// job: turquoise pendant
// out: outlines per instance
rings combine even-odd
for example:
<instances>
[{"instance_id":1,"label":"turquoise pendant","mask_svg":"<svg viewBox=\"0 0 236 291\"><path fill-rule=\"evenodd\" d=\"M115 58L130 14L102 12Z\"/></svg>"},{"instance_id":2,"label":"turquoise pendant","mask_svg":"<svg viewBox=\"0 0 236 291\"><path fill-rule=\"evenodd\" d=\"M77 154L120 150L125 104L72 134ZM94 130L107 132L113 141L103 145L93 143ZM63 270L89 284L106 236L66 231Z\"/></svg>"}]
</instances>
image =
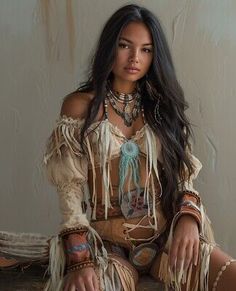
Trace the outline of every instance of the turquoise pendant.
<instances>
[{"instance_id":1,"label":"turquoise pendant","mask_svg":"<svg viewBox=\"0 0 236 291\"><path fill-rule=\"evenodd\" d=\"M132 141L129 141L125 143L121 146L121 153L124 157L126 159L133 159L137 158L137 157L139 153L139 148L137 144Z\"/></svg>"},{"instance_id":2,"label":"turquoise pendant","mask_svg":"<svg viewBox=\"0 0 236 291\"><path fill-rule=\"evenodd\" d=\"M125 182L129 175L129 180L128 178L129 183L128 187L131 191L131 179L132 181L132 185L133 183L136 187L138 193L140 192L139 189L140 188L139 183L139 175L140 177L139 168L139 163L138 159L139 153L139 149L138 145L134 142L130 140L126 142L121 146L121 153L119 167L119 198L121 205L124 199L124 189L123 189ZM132 198L130 193L127 198L128 198L128 203L130 209L131 206L131 202Z\"/></svg>"}]
</instances>

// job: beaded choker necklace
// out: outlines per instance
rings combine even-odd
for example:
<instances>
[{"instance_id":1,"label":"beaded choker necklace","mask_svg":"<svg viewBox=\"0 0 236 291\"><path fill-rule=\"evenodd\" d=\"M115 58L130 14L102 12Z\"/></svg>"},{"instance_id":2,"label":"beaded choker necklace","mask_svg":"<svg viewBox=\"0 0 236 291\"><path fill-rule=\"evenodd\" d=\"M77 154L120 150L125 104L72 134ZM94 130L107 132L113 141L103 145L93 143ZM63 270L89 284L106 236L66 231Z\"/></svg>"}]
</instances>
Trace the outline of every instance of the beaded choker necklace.
<instances>
[{"instance_id":1,"label":"beaded choker necklace","mask_svg":"<svg viewBox=\"0 0 236 291\"><path fill-rule=\"evenodd\" d=\"M122 103L128 104L134 101L134 100L137 96L138 95L137 90L132 93L126 94L128 93L121 93L117 91L109 89L109 92L112 96L117 102Z\"/></svg>"},{"instance_id":2,"label":"beaded choker necklace","mask_svg":"<svg viewBox=\"0 0 236 291\"><path fill-rule=\"evenodd\" d=\"M137 118L141 110L141 96L138 89L132 93L128 94L124 93L120 93L116 91L113 91L108 84L107 89L107 93L106 95L112 107L117 114L124 120L124 124L129 127L132 125L132 124ZM118 107L117 102L120 103L124 104L123 110ZM133 102L134 102L134 104L133 108L129 105Z\"/></svg>"}]
</instances>

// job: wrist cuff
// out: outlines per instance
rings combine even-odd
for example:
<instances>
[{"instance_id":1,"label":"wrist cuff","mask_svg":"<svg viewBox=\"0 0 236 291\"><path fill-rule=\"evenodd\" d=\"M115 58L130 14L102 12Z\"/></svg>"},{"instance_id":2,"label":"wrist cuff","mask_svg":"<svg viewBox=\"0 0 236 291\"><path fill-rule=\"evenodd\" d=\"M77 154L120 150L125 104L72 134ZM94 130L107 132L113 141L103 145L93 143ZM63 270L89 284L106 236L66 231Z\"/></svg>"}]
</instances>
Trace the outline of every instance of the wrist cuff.
<instances>
[{"instance_id":1,"label":"wrist cuff","mask_svg":"<svg viewBox=\"0 0 236 291\"><path fill-rule=\"evenodd\" d=\"M69 266L75 263L78 263L92 259L91 258L91 248L88 242L87 237L87 232L81 232L79 233L75 233L69 234L63 237L64 245L64 249L66 256L67 262L67 266Z\"/></svg>"},{"instance_id":2,"label":"wrist cuff","mask_svg":"<svg viewBox=\"0 0 236 291\"><path fill-rule=\"evenodd\" d=\"M175 224L182 215L191 215L196 221L198 225L199 231L201 234L202 226L201 210L200 208L201 204L201 200L198 194L195 193L191 191L184 191L184 194L182 198L182 202L178 205L176 218L175 220Z\"/></svg>"}]
</instances>

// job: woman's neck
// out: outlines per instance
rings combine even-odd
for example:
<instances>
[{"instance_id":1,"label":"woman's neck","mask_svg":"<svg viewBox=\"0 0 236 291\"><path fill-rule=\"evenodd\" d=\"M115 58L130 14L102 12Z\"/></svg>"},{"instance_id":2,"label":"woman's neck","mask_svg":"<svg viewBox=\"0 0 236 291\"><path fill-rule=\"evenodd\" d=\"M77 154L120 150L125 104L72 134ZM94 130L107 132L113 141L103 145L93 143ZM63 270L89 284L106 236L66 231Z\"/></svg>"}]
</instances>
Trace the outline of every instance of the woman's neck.
<instances>
[{"instance_id":1,"label":"woman's neck","mask_svg":"<svg viewBox=\"0 0 236 291\"><path fill-rule=\"evenodd\" d=\"M120 93L127 93L125 94L133 93L135 90L136 86L136 82L123 81L122 83L122 81L114 80L112 83L112 88L114 91L118 91Z\"/></svg>"}]
</instances>

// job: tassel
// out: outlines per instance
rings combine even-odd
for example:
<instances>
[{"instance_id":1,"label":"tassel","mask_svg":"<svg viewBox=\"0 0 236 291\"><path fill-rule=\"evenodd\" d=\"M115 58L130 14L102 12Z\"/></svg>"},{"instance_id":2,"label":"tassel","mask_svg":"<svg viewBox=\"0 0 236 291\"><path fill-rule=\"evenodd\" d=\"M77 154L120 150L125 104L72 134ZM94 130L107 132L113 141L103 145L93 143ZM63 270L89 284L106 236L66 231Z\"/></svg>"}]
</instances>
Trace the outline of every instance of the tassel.
<instances>
[{"instance_id":1,"label":"tassel","mask_svg":"<svg viewBox=\"0 0 236 291\"><path fill-rule=\"evenodd\" d=\"M208 230L207 235L210 237L204 237L200 244L199 253L199 261L198 265L196 269L196 274L191 287L194 291L200 290L203 291L208 291L208 284L209 268L210 256L212 251L215 244L214 241L207 241L212 235L211 228L209 228L209 222L202 206L201 207L202 221L203 227L202 225L203 230ZM168 255L163 252L161 259L159 273L160 278L165 284L166 291L170 287L177 291L181 291L181 285L187 283L188 286L191 281L192 274L192 270L191 266L188 270L183 270L183 264L179 272L175 269L174 273L168 266ZM171 225L168 239L166 244L166 248L169 249L172 244L173 238L173 231L177 220L179 216L178 212L174 217Z\"/></svg>"},{"instance_id":2,"label":"tassel","mask_svg":"<svg viewBox=\"0 0 236 291\"><path fill-rule=\"evenodd\" d=\"M57 120L57 122L56 127L53 132L51 136L49 138L47 144L47 150L44 156L44 163L47 164L48 160L53 156L56 151L57 155L61 157L62 153L61 154L62 147L63 145L69 148L75 155L80 156L81 154L81 146L75 136L75 131L79 132L80 131L83 124L84 120L80 119L73 119L69 117L63 116Z\"/></svg>"},{"instance_id":3,"label":"tassel","mask_svg":"<svg viewBox=\"0 0 236 291\"><path fill-rule=\"evenodd\" d=\"M51 237L50 244L49 265L48 270L50 274L50 278L47 283L44 289L46 291L60 291L63 283L63 279L65 266L65 257L63 248L62 243L59 237L60 236L56 236L52 238Z\"/></svg>"},{"instance_id":4,"label":"tassel","mask_svg":"<svg viewBox=\"0 0 236 291\"><path fill-rule=\"evenodd\" d=\"M111 263L115 268L117 273L118 273L121 283L123 289L121 290L128 291L135 291L135 284L134 279L131 272L127 267L123 265L118 261L113 258L112 257Z\"/></svg>"},{"instance_id":5,"label":"tassel","mask_svg":"<svg viewBox=\"0 0 236 291\"><path fill-rule=\"evenodd\" d=\"M169 269L168 256L164 251L161 256L160 262L159 273L158 275L161 281L165 282L166 285L169 285L170 284L169 275Z\"/></svg>"},{"instance_id":6,"label":"tassel","mask_svg":"<svg viewBox=\"0 0 236 291\"><path fill-rule=\"evenodd\" d=\"M111 144L110 126L109 122L106 118L106 120L102 121L100 126L100 130L101 134L100 135L99 148L100 163L102 168L103 182L104 187L103 189L102 198L102 202L105 206L105 219L107 219L108 214L108 210L111 206L110 195L109 196L110 180L110 166L108 162L110 157L110 142Z\"/></svg>"},{"instance_id":7,"label":"tassel","mask_svg":"<svg viewBox=\"0 0 236 291\"><path fill-rule=\"evenodd\" d=\"M159 183L160 189L160 196L159 194L160 198L162 194L162 187L160 182L157 164L158 160L157 139L154 132L147 126L145 127L146 145L146 150L147 154L146 163L146 171L148 174L145 182L144 201L147 201L148 207L148 214L150 217L150 198L149 198L150 179L153 179L153 171ZM153 197L152 196L153 204L153 214L155 230L157 231L158 230L157 223L156 208L155 210L156 204L156 198L155 191L152 193Z\"/></svg>"},{"instance_id":8,"label":"tassel","mask_svg":"<svg viewBox=\"0 0 236 291\"><path fill-rule=\"evenodd\" d=\"M95 220L96 220L96 216L97 200L96 183L96 173L95 168L94 153L93 155L92 150L88 137L86 138L88 153L92 168L93 186L92 201L94 205L92 213L92 219Z\"/></svg>"}]
</instances>

